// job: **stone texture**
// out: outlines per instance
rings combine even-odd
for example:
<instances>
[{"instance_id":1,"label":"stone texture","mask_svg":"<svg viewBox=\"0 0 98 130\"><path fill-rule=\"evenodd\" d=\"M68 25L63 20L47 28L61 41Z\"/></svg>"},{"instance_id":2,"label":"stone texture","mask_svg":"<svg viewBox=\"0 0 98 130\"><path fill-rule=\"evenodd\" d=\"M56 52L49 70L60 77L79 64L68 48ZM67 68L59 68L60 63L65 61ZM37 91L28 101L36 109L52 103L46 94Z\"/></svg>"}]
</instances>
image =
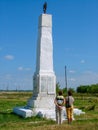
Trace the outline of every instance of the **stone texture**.
<instances>
[{"instance_id":1,"label":"stone texture","mask_svg":"<svg viewBox=\"0 0 98 130\"><path fill-rule=\"evenodd\" d=\"M13 112L16 113L16 114L21 116L25 118L34 116L39 115L37 116L48 118L46 119L51 119L56 120L55 115L55 110L51 110L47 109L49 110L42 108L44 109L39 108L33 109L33 112L29 107L25 106L27 107L17 107L13 108ZM73 118L73 120L75 120L74 117L74 115L79 115L84 114L86 113L81 110L76 108L74 108L74 112L72 113L74 113ZM63 116L62 115L63 119L63 120L67 120L66 111L65 107L63 107L63 114L62 112Z\"/></svg>"},{"instance_id":2,"label":"stone texture","mask_svg":"<svg viewBox=\"0 0 98 130\"><path fill-rule=\"evenodd\" d=\"M32 110L35 114L40 113L44 116L46 116L46 118L55 118L55 107L54 102L56 91L56 77L53 68L53 49L52 32L52 15L46 14L42 14L39 18L38 32L37 47L36 67L36 69L33 78L33 95L28 101L28 102L27 106L33 109ZM53 116L54 114L54 117Z\"/></svg>"},{"instance_id":3,"label":"stone texture","mask_svg":"<svg viewBox=\"0 0 98 130\"><path fill-rule=\"evenodd\" d=\"M39 23L38 32L37 47L37 52L36 50L37 54L36 67L36 72L34 73L38 74L41 73L45 73L47 76L47 73L54 74L53 67L53 51L52 36L52 16L47 14L42 14L39 18Z\"/></svg>"},{"instance_id":4,"label":"stone texture","mask_svg":"<svg viewBox=\"0 0 98 130\"><path fill-rule=\"evenodd\" d=\"M13 107L13 112L20 116L25 117L23 118L32 117L33 113L32 110L28 109L27 109L24 107L15 107L14 109Z\"/></svg>"}]
</instances>

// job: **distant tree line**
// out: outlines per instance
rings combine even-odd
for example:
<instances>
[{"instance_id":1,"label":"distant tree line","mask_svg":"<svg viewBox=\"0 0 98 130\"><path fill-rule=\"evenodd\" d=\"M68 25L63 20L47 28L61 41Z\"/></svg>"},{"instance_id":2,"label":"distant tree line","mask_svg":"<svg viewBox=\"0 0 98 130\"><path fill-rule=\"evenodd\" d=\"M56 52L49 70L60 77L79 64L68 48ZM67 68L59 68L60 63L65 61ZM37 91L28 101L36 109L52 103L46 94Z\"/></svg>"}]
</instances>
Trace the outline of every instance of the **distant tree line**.
<instances>
[{"instance_id":1,"label":"distant tree line","mask_svg":"<svg viewBox=\"0 0 98 130\"><path fill-rule=\"evenodd\" d=\"M0 92L33 92L33 90L6 90L0 89Z\"/></svg>"},{"instance_id":2,"label":"distant tree line","mask_svg":"<svg viewBox=\"0 0 98 130\"><path fill-rule=\"evenodd\" d=\"M77 93L98 93L98 84L93 84L91 85L82 85L78 87L77 86L77 91L76 89Z\"/></svg>"},{"instance_id":3,"label":"distant tree line","mask_svg":"<svg viewBox=\"0 0 98 130\"><path fill-rule=\"evenodd\" d=\"M91 85L80 85L80 86L76 88L76 90L73 89L75 88L68 88L69 91L69 89L74 93L87 93L91 94L98 93L98 84L93 84ZM57 94L59 90L62 90L64 95L68 94L67 93L67 89L65 88L61 88L59 82L57 82L56 85L56 92Z\"/></svg>"}]
</instances>

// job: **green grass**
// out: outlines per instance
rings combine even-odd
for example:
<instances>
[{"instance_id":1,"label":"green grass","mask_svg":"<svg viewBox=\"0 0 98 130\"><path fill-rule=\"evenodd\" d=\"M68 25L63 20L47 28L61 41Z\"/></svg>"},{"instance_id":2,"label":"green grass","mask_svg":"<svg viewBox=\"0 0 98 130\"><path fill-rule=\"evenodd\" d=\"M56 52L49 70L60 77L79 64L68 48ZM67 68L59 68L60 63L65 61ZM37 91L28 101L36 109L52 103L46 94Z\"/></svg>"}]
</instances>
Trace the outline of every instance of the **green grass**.
<instances>
[{"instance_id":1,"label":"green grass","mask_svg":"<svg viewBox=\"0 0 98 130\"><path fill-rule=\"evenodd\" d=\"M0 93L0 130L66 130L64 129L73 130L90 130L90 129L94 130L98 130L98 102L97 98L91 95L87 96L79 95L75 97L75 107L83 109L86 113L87 114L83 114L79 116L75 116L75 119L71 125L68 125L66 120L62 125L57 125L55 121L44 119L46 118L40 118L36 116L36 117L27 118L23 118L13 113L13 108L16 106L25 106L27 102L27 100L31 97L32 93L30 92L15 92L17 93L9 92L2 92L4 93ZM86 109L90 107L95 104L95 106L94 110L92 110Z\"/></svg>"}]
</instances>

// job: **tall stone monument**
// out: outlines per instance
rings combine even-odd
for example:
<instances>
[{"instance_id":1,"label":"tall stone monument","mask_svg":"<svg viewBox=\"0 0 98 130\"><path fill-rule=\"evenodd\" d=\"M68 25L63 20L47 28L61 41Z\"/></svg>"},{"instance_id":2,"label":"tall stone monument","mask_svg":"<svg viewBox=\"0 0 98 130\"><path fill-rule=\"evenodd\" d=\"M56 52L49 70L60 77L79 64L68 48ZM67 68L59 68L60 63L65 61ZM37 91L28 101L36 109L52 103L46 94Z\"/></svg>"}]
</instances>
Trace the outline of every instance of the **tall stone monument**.
<instances>
[{"instance_id":1,"label":"tall stone monument","mask_svg":"<svg viewBox=\"0 0 98 130\"><path fill-rule=\"evenodd\" d=\"M53 117L53 113L55 113L55 107L54 102L56 86L56 77L53 68L53 49L52 32L52 15L48 14L41 14L39 18L38 31L37 48L36 68L36 70L33 77L33 95L31 99L29 99L28 104L28 106L32 108L33 112L37 114L38 113L42 114L44 116L51 118Z\"/></svg>"},{"instance_id":2,"label":"tall stone monument","mask_svg":"<svg viewBox=\"0 0 98 130\"><path fill-rule=\"evenodd\" d=\"M52 33L52 15L51 15L44 13L45 14L41 14L39 18L38 32L37 47L37 52L36 65L36 69L33 78L33 96L28 100L27 105L28 106L18 107L13 108L13 112L23 117L29 117L37 115L55 120L55 108L54 101L56 94L55 89L56 91L56 77L53 68L53 50ZM75 109L74 110L74 114L79 114L84 113L79 110ZM66 118L65 108L64 107L63 116L63 120L67 119Z\"/></svg>"}]
</instances>

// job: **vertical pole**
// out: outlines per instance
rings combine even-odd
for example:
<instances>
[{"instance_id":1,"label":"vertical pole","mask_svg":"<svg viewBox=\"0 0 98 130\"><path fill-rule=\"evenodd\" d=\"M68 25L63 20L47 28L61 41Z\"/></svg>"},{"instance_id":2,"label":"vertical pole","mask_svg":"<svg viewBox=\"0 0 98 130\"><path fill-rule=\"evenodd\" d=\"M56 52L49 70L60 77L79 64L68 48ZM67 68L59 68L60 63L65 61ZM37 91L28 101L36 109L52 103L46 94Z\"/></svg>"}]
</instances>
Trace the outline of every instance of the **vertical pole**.
<instances>
[{"instance_id":1,"label":"vertical pole","mask_svg":"<svg viewBox=\"0 0 98 130\"><path fill-rule=\"evenodd\" d=\"M65 67L65 85L66 91L68 89L67 86L67 76L66 69L66 65Z\"/></svg>"}]
</instances>

